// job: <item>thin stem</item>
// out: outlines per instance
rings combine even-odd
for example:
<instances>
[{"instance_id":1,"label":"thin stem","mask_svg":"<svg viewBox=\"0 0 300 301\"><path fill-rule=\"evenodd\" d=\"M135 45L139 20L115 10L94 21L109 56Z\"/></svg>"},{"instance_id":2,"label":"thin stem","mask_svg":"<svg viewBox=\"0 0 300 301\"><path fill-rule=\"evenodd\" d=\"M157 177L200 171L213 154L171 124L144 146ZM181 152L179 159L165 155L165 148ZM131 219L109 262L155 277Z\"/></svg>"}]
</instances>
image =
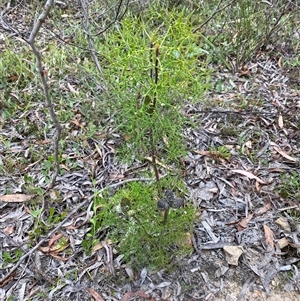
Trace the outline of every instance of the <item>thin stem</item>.
<instances>
[{"instance_id":1,"label":"thin stem","mask_svg":"<svg viewBox=\"0 0 300 301\"><path fill-rule=\"evenodd\" d=\"M167 223L167 221L169 213L169 208L165 210L164 214L163 225L166 225Z\"/></svg>"},{"instance_id":2,"label":"thin stem","mask_svg":"<svg viewBox=\"0 0 300 301\"><path fill-rule=\"evenodd\" d=\"M156 45L155 50L155 71L154 82L156 87L157 87L158 81L158 76L159 70L158 66L159 60L159 45ZM155 90L153 102L153 106L154 108L156 107L156 103L157 97L156 90Z\"/></svg>"},{"instance_id":3,"label":"thin stem","mask_svg":"<svg viewBox=\"0 0 300 301\"><path fill-rule=\"evenodd\" d=\"M159 182L159 174L158 170L157 165L155 154L155 149L154 149L155 147L153 141L153 135L151 130L150 134L152 142L151 145L152 143L151 149L152 147L152 153L151 155L152 159L152 163L155 174L155 178L157 183Z\"/></svg>"},{"instance_id":4,"label":"thin stem","mask_svg":"<svg viewBox=\"0 0 300 301\"><path fill-rule=\"evenodd\" d=\"M42 63L42 59L41 55L39 51L35 45L35 39L42 25L45 21L49 14L52 7L54 3L54 0L48 0L45 5L43 10L36 21L33 28L27 41L31 47L34 54L36 58L36 62L37 68L42 84L45 97L46 103L49 109L50 115L56 129L56 134L54 140L54 173L52 177L51 183L49 184L49 188L51 188L55 185L56 179L58 175L60 170L59 161L59 144L61 133L61 126L57 118L50 96L49 89L46 77L44 71Z\"/></svg>"},{"instance_id":5,"label":"thin stem","mask_svg":"<svg viewBox=\"0 0 300 301\"><path fill-rule=\"evenodd\" d=\"M153 79L155 84L156 86L158 83L158 71L159 73L158 67L159 47L157 44L155 47L155 60L154 75L154 79L153 77L152 60L152 51L154 50L152 41L150 44L150 77L151 81ZM155 154L155 147L153 131L151 128L150 131L151 151L152 163L155 174L156 182L159 183L159 176L156 159ZM156 91L155 91L153 99L153 104L149 104L153 106L153 111L155 111L156 103Z\"/></svg>"},{"instance_id":6,"label":"thin stem","mask_svg":"<svg viewBox=\"0 0 300 301\"><path fill-rule=\"evenodd\" d=\"M149 55L150 54L149 58L150 64L150 79L154 78L153 77L153 73L152 64L153 61L152 58L153 44L154 43L150 42L150 51Z\"/></svg>"}]
</instances>

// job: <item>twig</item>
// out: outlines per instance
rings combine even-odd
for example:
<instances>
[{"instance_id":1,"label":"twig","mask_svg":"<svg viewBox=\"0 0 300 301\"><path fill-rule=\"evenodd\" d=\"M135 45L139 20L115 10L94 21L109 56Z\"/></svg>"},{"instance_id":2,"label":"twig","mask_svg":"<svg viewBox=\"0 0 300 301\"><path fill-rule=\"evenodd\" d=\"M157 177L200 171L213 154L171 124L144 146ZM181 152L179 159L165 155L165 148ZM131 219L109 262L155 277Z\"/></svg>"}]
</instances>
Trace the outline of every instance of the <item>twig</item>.
<instances>
[{"instance_id":1,"label":"twig","mask_svg":"<svg viewBox=\"0 0 300 301\"><path fill-rule=\"evenodd\" d=\"M259 42L255 48L257 50L263 46L267 46L266 45L269 41L274 31L279 27L279 23L280 21L283 17L290 9L290 4L292 3L288 3L287 6L284 6L284 10L281 13L277 18L273 24L271 29L266 34L265 38L261 39L263 40Z\"/></svg>"},{"instance_id":2,"label":"twig","mask_svg":"<svg viewBox=\"0 0 300 301\"><path fill-rule=\"evenodd\" d=\"M125 9L122 15L120 16L119 17L120 13L121 6L123 2L123 0L120 0L118 5L115 17L115 19L108 24L105 28L100 30L100 31L95 34L93 34L93 36L97 36L102 34L107 30L108 30L116 21L117 23L118 17L120 21L123 18L127 11L129 3L129 0L127 0L127 2L125 6Z\"/></svg>"},{"instance_id":3,"label":"twig","mask_svg":"<svg viewBox=\"0 0 300 301\"><path fill-rule=\"evenodd\" d=\"M208 19L207 19L201 24L196 28L193 31L193 33L197 32L200 29L205 25L218 13L222 11L227 7L233 3L234 1L234 0L232 1L220 8L220 6L223 1L224 0L220 0L216 7L214 11Z\"/></svg>"},{"instance_id":4,"label":"twig","mask_svg":"<svg viewBox=\"0 0 300 301\"><path fill-rule=\"evenodd\" d=\"M90 30L90 26L88 10L88 3L84 0L80 0L81 6L82 8L85 21L85 32L87 36L90 52L97 69L99 74L102 75L102 72L100 64L98 58L95 53L95 47L93 41L91 37Z\"/></svg>"},{"instance_id":5,"label":"twig","mask_svg":"<svg viewBox=\"0 0 300 301\"><path fill-rule=\"evenodd\" d=\"M157 87L158 83L158 79L159 67L158 68L159 60L159 45L155 45L155 48L153 48L153 44L151 41L150 46L150 80L153 80L156 87ZM150 134L151 150L152 164L154 169L156 181L159 186L159 176L156 159L155 154L155 149L154 136L152 128L150 130ZM153 97L153 103L151 104L152 103L148 104L153 106L153 110L157 109L156 108L157 96L156 90ZM155 56L155 60L154 73L153 75L152 60L152 52L154 51Z\"/></svg>"},{"instance_id":6,"label":"twig","mask_svg":"<svg viewBox=\"0 0 300 301\"><path fill-rule=\"evenodd\" d=\"M29 39L25 41L30 45L34 54L36 58L36 62L37 68L42 84L47 106L48 106L51 118L53 122L56 129L56 134L54 138L54 172L51 183L49 184L49 188L52 188L54 185L57 177L59 173L59 163L58 152L59 144L61 133L61 127L56 116L51 99L50 100L49 90L46 78L44 72L42 64L42 60L41 55L35 45L35 39L42 25L49 14L52 7L54 3L54 0L47 0L46 5L45 3L44 9L36 21L32 30Z\"/></svg>"}]
</instances>

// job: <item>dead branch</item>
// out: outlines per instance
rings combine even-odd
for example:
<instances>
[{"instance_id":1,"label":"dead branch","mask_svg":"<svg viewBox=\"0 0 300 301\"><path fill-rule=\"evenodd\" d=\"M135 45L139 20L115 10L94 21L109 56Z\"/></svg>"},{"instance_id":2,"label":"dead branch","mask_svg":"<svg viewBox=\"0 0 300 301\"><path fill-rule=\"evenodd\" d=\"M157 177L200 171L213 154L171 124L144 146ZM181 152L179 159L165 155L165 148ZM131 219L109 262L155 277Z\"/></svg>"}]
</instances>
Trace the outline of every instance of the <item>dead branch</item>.
<instances>
[{"instance_id":1,"label":"dead branch","mask_svg":"<svg viewBox=\"0 0 300 301\"><path fill-rule=\"evenodd\" d=\"M34 54L36 58L36 64L37 68L42 84L45 97L46 103L49 109L50 115L56 129L56 134L54 140L54 173L52 177L51 183L49 184L49 188L52 188L54 185L57 177L59 173L59 161L58 154L59 144L61 133L61 127L55 113L51 99L49 94L49 90L47 80L43 68L42 63L42 59L41 55L39 51L35 45L35 39L43 23L49 14L52 7L54 3L54 0L47 0L46 5L45 3L44 9L36 21L28 39L27 42L31 47Z\"/></svg>"},{"instance_id":2,"label":"dead branch","mask_svg":"<svg viewBox=\"0 0 300 301\"><path fill-rule=\"evenodd\" d=\"M231 5L234 1L234 0L232 1L220 8L221 3L222 5L223 0L220 0L215 9L209 18L208 18L201 24L196 28L193 31L193 33L195 33L199 30L205 25L211 21L216 14L222 11L227 7Z\"/></svg>"},{"instance_id":3,"label":"dead branch","mask_svg":"<svg viewBox=\"0 0 300 301\"><path fill-rule=\"evenodd\" d=\"M95 52L95 48L92 37L91 38L90 31L90 27L88 7L88 2L84 0L82 0L80 1L85 21L85 32L87 36L90 52L94 62L99 74L102 74L102 72L100 64L97 56Z\"/></svg>"},{"instance_id":4,"label":"dead branch","mask_svg":"<svg viewBox=\"0 0 300 301\"><path fill-rule=\"evenodd\" d=\"M125 9L123 13L121 15L121 7L123 3L124 0L119 0L118 4L115 5L117 5L117 9L116 11L114 20L109 23L104 29L102 29L92 36L97 36L102 34L107 30L115 23L119 20L121 20L125 15L128 9L129 4L129 0L127 0L127 3L125 5Z\"/></svg>"}]
</instances>

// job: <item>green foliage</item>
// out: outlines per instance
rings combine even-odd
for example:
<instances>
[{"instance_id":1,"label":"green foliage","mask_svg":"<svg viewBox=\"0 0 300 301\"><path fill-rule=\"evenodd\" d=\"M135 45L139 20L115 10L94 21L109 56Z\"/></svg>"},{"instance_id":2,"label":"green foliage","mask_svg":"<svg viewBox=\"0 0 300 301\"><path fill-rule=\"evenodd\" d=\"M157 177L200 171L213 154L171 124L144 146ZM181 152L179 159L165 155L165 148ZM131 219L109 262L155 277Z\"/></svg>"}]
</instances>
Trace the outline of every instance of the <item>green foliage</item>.
<instances>
[{"instance_id":1,"label":"green foliage","mask_svg":"<svg viewBox=\"0 0 300 301\"><path fill-rule=\"evenodd\" d=\"M295 202L299 204L300 204L300 178L297 172L293 171L291 174L285 173L280 176L282 184L280 188L279 186L279 193L282 198L287 199L291 199ZM300 212L298 207L290 209L289 208L286 212L290 218L291 225L292 231L296 231L300 220Z\"/></svg>"},{"instance_id":2,"label":"green foliage","mask_svg":"<svg viewBox=\"0 0 300 301\"><path fill-rule=\"evenodd\" d=\"M92 228L89 235L84 243L86 250L90 250L92 246L99 242L98 237L104 228L108 233L107 238L112 240L119 253L124 255L124 260L131 263L132 266L138 268L146 266L152 268L160 268L169 266L176 255L185 254L191 247L185 242L187 239L187 232L191 231L192 223L195 218L195 210L191 207L186 206L179 209L170 209L168 219L166 224L163 223L163 215L157 208L157 201L159 197L156 184L148 185L136 182L127 185L112 196L108 194L101 196L96 194L94 198L94 209L95 215L91 220ZM176 185L183 186L179 182L172 182ZM176 190L175 194L180 194ZM162 185L166 185L165 181Z\"/></svg>"},{"instance_id":3,"label":"green foliage","mask_svg":"<svg viewBox=\"0 0 300 301\"><path fill-rule=\"evenodd\" d=\"M123 19L116 29L107 34L104 44L98 46L101 50L106 66L104 71L111 85L111 98L114 99L113 105L117 110L116 121L126 143L120 152L123 158L127 159L137 155L144 156L150 153L154 146L160 153L165 155L166 161L173 162L183 153L184 149L181 136L183 120L180 110L184 97L200 97L206 88L206 82L209 76L199 66L198 55L201 50L198 44L198 36L192 33L193 28L190 18L184 11L178 12L173 11L169 12L159 9L149 11L146 21L140 16L129 16Z\"/></svg>"},{"instance_id":4,"label":"green foliage","mask_svg":"<svg viewBox=\"0 0 300 301\"><path fill-rule=\"evenodd\" d=\"M202 53L198 35L194 34L191 16L184 11L167 10L156 7L149 10L145 17L130 15L125 18L113 30L106 32L105 42L96 44L97 51L101 52L103 71L109 82L109 96L112 101L112 110L116 112L114 116L117 128L123 138L123 144L118 146L118 154L123 160L140 159L153 154L161 160L173 164L179 162L185 150L182 133L184 119L181 112L184 97L197 101L202 96L208 85L209 74L204 68L206 63L199 63L198 56ZM102 233L107 231L107 238L112 240L119 253L124 255L124 260L136 268L145 267L159 268L171 266L175 256L185 253L191 246L186 242L195 217L194 208L190 207L175 209L183 197L179 198L184 186L182 181L173 177L161 179L156 184L131 183L116 192L113 196L108 194L100 195L96 194L94 198L94 210L95 214L91 220L91 228L83 243L84 250L89 251L97 244ZM162 212L158 210L157 202L162 200L162 193L167 190L174 192L176 200L167 199L168 207Z\"/></svg>"},{"instance_id":5,"label":"green foliage","mask_svg":"<svg viewBox=\"0 0 300 301\"><path fill-rule=\"evenodd\" d=\"M288 198L292 197L298 201L299 203L300 199L300 179L297 172L295 171L294 171L290 174L285 174L281 175L281 180L283 184L283 185L280 189L280 195L284 198Z\"/></svg>"},{"instance_id":6,"label":"green foliage","mask_svg":"<svg viewBox=\"0 0 300 301\"><path fill-rule=\"evenodd\" d=\"M12 51L13 47L10 47L1 52L0 71L0 80L1 84L0 86L3 90L3 88L16 87L20 89L24 88L34 77L34 70L32 64L30 63L33 57L29 50L24 48L17 52Z\"/></svg>"},{"instance_id":7,"label":"green foliage","mask_svg":"<svg viewBox=\"0 0 300 301\"><path fill-rule=\"evenodd\" d=\"M11 118L14 118L19 111L20 107L24 106L28 108L23 101L26 93L23 89L33 81L34 75L34 71L30 62L32 56L27 49L23 48L17 52L13 51L13 47L9 45L10 47L1 52L0 69L0 129L5 123L5 122Z\"/></svg>"},{"instance_id":8,"label":"green foliage","mask_svg":"<svg viewBox=\"0 0 300 301\"><path fill-rule=\"evenodd\" d=\"M205 49L209 51L212 60L221 63L227 68L236 71L245 63L260 51L268 51L275 48L279 40L289 44L295 43L293 36L293 29L298 19L297 10L290 10L293 5L290 1L275 1L271 4L270 2L264 1L238 0L233 2L227 1L223 1L224 8L215 15L207 25L207 29L201 28L204 31L203 36L206 45ZM205 11L210 15L219 1L211 1L207 2L203 1L199 6L199 10L195 11L203 14Z\"/></svg>"},{"instance_id":9,"label":"green foliage","mask_svg":"<svg viewBox=\"0 0 300 301\"><path fill-rule=\"evenodd\" d=\"M21 257L23 254L23 253L20 249L16 249L16 250L8 252L9 251L4 251L2 254L3 264L2 268L4 268L7 264L12 263L18 262L18 261Z\"/></svg>"},{"instance_id":10,"label":"green foliage","mask_svg":"<svg viewBox=\"0 0 300 301\"><path fill-rule=\"evenodd\" d=\"M229 150L228 150L226 146L220 146L217 148L216 149L213 145L209 150L210 154L217 159L220 158L227 160L230 158L231 154Z\"/></svg>"},{"instance_id":11,"label":"green foliage","mask_svg":"<svg viewBox=\"0 0 300 301\"><path fill-rule=\"evenodd\" d=\"M36 238L44 235L59 223L65 218L67 213L64 211L58 211L58 205L60 201L60 197L58 191L52 196L53 200L53 206L50 200L47 201L48 209L46 209L38 203L45 202L44 198L44 194L42 195L40 193L40 189L36 189L28 187L27 189L29 193L37 193L41 195L35 198L37 201L30 206L30 213L34 220L34 225L29 232L29 237L33 240L37 239ZM64 243L63 239L59 242Z\"/></svg>"}]
</instances>

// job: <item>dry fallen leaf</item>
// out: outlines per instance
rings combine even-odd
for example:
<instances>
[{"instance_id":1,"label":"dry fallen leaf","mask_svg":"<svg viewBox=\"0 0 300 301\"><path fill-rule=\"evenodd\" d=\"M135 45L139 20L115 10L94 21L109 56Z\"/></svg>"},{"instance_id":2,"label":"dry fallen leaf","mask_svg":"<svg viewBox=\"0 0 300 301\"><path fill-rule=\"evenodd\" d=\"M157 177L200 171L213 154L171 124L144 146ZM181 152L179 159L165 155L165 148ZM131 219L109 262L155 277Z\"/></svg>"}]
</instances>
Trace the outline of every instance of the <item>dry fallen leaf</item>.
<instances>
[{"instance_id":1,"label":"dry fallen leaf","mask_svg":"<svg viewBox=\"0 0 300 301\"><path fill-rule=\"evenodd\" d=\"M3 281L0 281L0 288L2 287L11 281L14 280L15 276L16 278L17 272L16 270L15 272L14 272L7 277L5 277L1 280Z\"/></svg>"},{"instance_id":2,"label":"dry fallen leaf","mask_svg":"<svg viewBox=\"0 0 300 301\"><path fill-rule=\"evenodd\" d=\"M11 195L6 195L0 196L0 201L14 203L25 202L31 200L31 199L36 196L34 195L16 194L9 194Z\"/></svg>"},{"instance_id":3,"label":"dry fallen leaf","mask_svg":"<svg viewBox=\"0 0 300 301\"><path fill-rule=\"evenodd\" d=\"M210 155L210 152L208 151L197 150L193 150L195 153L203 155L203 156Z\"/></svg>"},{"instance_id":4,"label":"dry fallen leaf","mask_svg":"<svg viewBox=\"0 0 300 301\"><path fill-rule=\"evenodd\" d=\"M54 235L49 241L48 246L50 247L56 242L64 235L60 233L61 234Z\"/></svg>"},{"instance_id":5,"label":"dry fallen leaf","mask_svg":"<svg viewBox=\"0 0 300 301\"><path fill-rule=\"evenodd\" d=\"M298 162L299 160L300 159L296 158L290 156L279 148L280 147L274 146L273 145L274 150L278 152L280 155L289 160L294 162Z\"/></svg>"},{"instance_id":6,"label":"dry fallen leaf","mask_svg":"<svg viewBox=\"0 0 300 301\"><path fill-rule=\"evenodd\" d=\"M11 226L6 227L3 231L6 235L10 235L10 234L14 233L15 229L15 227Z\"/></svg>"},{"instance_id":7,"label":"dry fallen leaf","mask_svg":"<svg viewBox=\"0 0 300 301\"><path fill-rule=\"evenodd\" d=\"M58 259L56 260L67 261L71 258L69 257L63 257L58 255L54 253L52 253L48 254L52 256L52 257Z\"/></svg>"},{"instance_id":8,"label":"dry fallen leaf","mask_svg":"<svg viewBox=\"0 0 300 301\"><path fill-rule=\"evenodd\" d=\"M255 179L258 182L262 184L266 184L266 182L265 182L253 174L247 171L243 170L231 170L232 172L240 174L245 176L251 179Z\"/></svg>"},{"instance_id":9,"label":"dry fallen leaf","mask_svg":"<svg viewBox=\"0 0 300 301\"><path fill-rule=\"evenodd\" d=\"M267 200L264 206L260 208L259 208L255 211L255 215L261 215L268 211L268 210L272 208L272 203L268 200Z\"/></svg>"},{"instance_id":10,"label":"dry fallen leaf","mask_svg":"<svg viewBox=\"0 0 300 301\"><path fill-rule=\"evenodd\" d=\"M259 192L261 191L261 186L260 186L258 181L256 181L255 184L256 191Z\"/></svg>"},{"instance_id":11,"label":"dry fallen leaf","mask_svg":"<svg viewBox=\"0 0 300 301\"><path fill-rule=\"evenodd\" d=\"M252 149L252 140L248 140L245 144L246 147L250 149Z\"/></svg>"},{"instance_id":12,"label":"dry fallen leaf","mask_svg":"<svg viewBox=\"0 0 300 301\"><path fill-rule=\"evenodd\" d=\"M237 231L241 231L247 227L249 222L250 222L253 217L254 214L252 214L254 213L250 214L239 222L238 225L237 229L239 230Z\"/></svg>"},{"instance_id":13,"label":"dry fallen leaf","mask_svg":"<svg viewBox=\"0 0 300 301\"><path fill-rule=\"evenodd\" d=\"M120 173L121 174L111 174L109 177L109 179L113 181L120 180L124 179L125 177L125 175Z\"/></svg>"},{"instance_id":14,"label":"dry fallen leaf","mask_svg":"<svg viewBox=\"0 0 300 301\"><path fill-rule=\"evenodd\" d=\"M146 299L150 299L151 297L150 295L146 294L141 290L139 290L135 292L129 292L125 293L121 301L127 301L136 296Z\"/></svg>"},{"instance_id":15,"label":"dry fallen leaf","mask_svg":"<svg viewBox=\"0 0 300 301\"><path fill-rule=\"evenodd\" d=\"M39 250L43 252L43 253L47 253L54 257L59 256L57 255L60 251L61 252L66 249L69 245L69 244L65 242L62 245L59 240L59 239L63 237L63 234L56 234L58 235L54 235L50 240L49 239L48 246L44 247L39 247Z\"/></svg>"},{"instance_id":16,"label":"dry fallen leaf","mask_svg":"<svg viewBox=\"0 0 300 301\"><path fill-rule=\"evenodd\" d=\"M105 301L100 294L95 291L94 289L90 288L87 289L90 294L92 295L95 300L96 301Z\"/></svg>"},{"instance_id":17,"label":"dry fallen leaf","mask_svg":"<svg viewBox=\"0 0 300 301\"><path fill-rule=\"evenodd\" d=\"M266 225L264 224L263 226L265 234L266 243L270 246L273 251L274 248L274 234L272 230Z\"/></svg>"},{"instance_id":18,"label":"dry fallen leaf","mask_svg":"<svg viewBox=\"0 0 300 301\"><path fill-rule=\"evenodd\" d=\"M104 246L102 242L100 242L96 244L92 249L92 254L93 254L97 251L103 248L104 248ZM108 245L110 245L114 242L111 240L107 240L104 242Z\"/></svg>"}]
</instances>

